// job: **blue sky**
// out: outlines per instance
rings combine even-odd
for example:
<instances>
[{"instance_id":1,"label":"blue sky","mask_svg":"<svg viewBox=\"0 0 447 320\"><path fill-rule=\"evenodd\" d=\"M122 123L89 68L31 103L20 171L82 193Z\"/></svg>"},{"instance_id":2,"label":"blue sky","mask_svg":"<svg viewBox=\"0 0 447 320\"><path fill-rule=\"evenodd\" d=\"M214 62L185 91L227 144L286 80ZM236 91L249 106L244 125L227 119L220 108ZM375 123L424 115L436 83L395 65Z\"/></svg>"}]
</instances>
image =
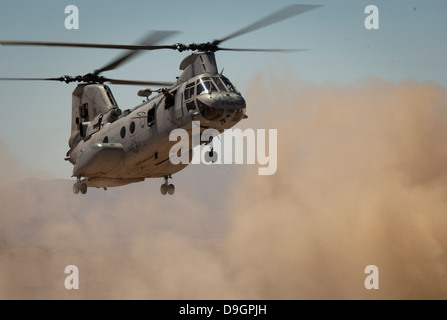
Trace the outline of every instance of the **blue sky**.
<instances>
[{"instance_id":1,"label":"blue sky","mask_svg":"<svg viewBox=\"0 0 447 320\"><path fill-rule=\"evenodd\" d=\"M409 78L419 81L433 81L447 87L447 45L444 34L447 29L447 0L370 0L366 1L342 0L304 2L310 4L321 4L326 6L269 27L226 42L226 47L261 48L303 48L311 51L282 55L217 52L218 65L243 93L253 77L260 72L286 73L314 83L354 84L365 77L374 76L393 81L402 81ZM51 0L47 1L4 0L0 4L0 40L11 40L86 42L132 44L150 30L177 30L183 32L166 41L167 44L211 41L225 36L283 7L296 2L283 0L275 1L176 1L72 1ZM0 103L2 114L0 121L1 141L10 153L20 161L24 169L39 170L59 178L69 178L73 167L63 160L68 147L68 140L71 117L71 93L76 86L56 83L2 82L0 86ZM84 74L103 66L122 52L115 50L63 48L0 47L0 77L51 77ZM105 75L123 79L173 81L179 74L178 65L189 54L170 51L147 52L124 66ZM135 94L140 87L110 86L122 110L137 105L141 99ZM77 5L80 12L80 30L67 30L64 26L65 15L64 10L67 5ZM365 7L372 4L379 8L380 30L365 30Z\"/></svg>"}]
</instances>

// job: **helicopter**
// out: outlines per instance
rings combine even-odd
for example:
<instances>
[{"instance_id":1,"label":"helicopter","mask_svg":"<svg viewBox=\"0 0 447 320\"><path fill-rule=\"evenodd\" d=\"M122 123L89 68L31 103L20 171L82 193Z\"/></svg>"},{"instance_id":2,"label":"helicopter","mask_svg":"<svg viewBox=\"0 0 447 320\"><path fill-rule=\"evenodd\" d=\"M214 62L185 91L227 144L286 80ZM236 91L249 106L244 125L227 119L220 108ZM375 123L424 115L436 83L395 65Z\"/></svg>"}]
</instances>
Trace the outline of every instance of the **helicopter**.
<instances>
[{"instance_id":1,"label":"helicopter","mask_svg":"<svg viewBox=\"0 0 447 320\"><path fill-rule=\"evenodd\" d=\"M314 9L321 5L296 5L288 6L223 38L211 42L187 45L179 43L172 45L157 45L162 41L178 33L174 31L153 31L140 42L133 45L25 41L0 41L0 46L35 46L118 49L127 51L103 67L85 75L48 78L0 78L3 81L56 81L69 83L78 83L72 94L72 117L68 151L64 159L73 165L73 177L77 179L72 188L75 194L86 194L89 187L102 188L118 187L143 181L148 178L164 178L164 183L159 187L162 195L175 194L175 186L169 182L173 175L184 169L189 164L173 164L170 160L170 150L176 142L170 141L169 136L172 130L180 128L191 134L194 122L200 122L200 132L210 128L215 129L220 133L231 128L247 117L245 99L228 78L218 71L215 54L218 51L257 52L291 52L304 51L297 49L250 49L224 48L219 46L224 42ZM102 76L103 72L114 70L143 52L154 50L194 51L180 63L181 73L174 83L168 82L126 80L113 79ZM107 83L118 85L158 86L162 89L144 88L138 91L138 96L145 97L145 101L131 109L121 110L118 105ZM212 147L208 157L214 158L214 151ZM201 143L212 144L212 139ZM193 150L189 150L191 160Z\"/></svg>"}]
</instances>

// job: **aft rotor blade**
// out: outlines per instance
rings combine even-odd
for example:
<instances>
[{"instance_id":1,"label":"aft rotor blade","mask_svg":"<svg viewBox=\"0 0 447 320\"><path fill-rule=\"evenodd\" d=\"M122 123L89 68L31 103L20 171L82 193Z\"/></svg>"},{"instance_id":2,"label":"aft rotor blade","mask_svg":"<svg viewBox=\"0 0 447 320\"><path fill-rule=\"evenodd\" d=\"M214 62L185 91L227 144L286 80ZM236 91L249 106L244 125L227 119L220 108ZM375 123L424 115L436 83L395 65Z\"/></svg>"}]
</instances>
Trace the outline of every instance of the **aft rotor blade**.
<instances>
[{"instance_id":1,"label":"aft rotor blade","mask_svg":"<svg viewBox=\"0 0 447 320\"><path fill-rule=\"evenodd\" d=\"M108 82L113 84L122 85L139 85L156 86L169 87L173 85L173 83L171 82L157 82L151 81L125 80L102 78L103 83L104 82Z\"/></svg>"},{"instance_id":2,"label":"aft rotor blade","mask_svg":"<svg viewBox=\"0 0 447 320\"><path fill-rule=\"evenodd\" d=\"M98 75L103 72L108 71L115 69L126 62L128 62L132 59L136 58L140 54L141 54L143 49L132 49L133 51L122 55L117 58L107 65L98 70L95 71L94 74ZM153 31L141 41L138 45L145 47L149 47L177 33L177 31Z\"/></svg>"},{"instance_id":3,"label":"aft rotor blade","mask_svg":"<svg viewBox=\"0 0 447 320\"><path fill-rule=\"evenodd\" d=\"M0 41L0 46L38 46L61 47L70 47L87 48L110 49L138 50L152 50L169 49L174 50L178 48L174 45L132 45L110 44L102 44L80 43L54 42L47 42L25 41Z\"/></svg>"},{"instance_id":4,"label":"aft rotor blade","mask_svg":"<svg viewBox=\"0 0 447 320\"><path fill-rule=\"evenodd\" d=\"M101 77L95 76L96 80L92 83L103 83L108 82L113 84L122 85L139 85L154 86L169 87L174 84L171 82L161 82L149 81L127 80L112 79ZM56 81L68 83L75 82L89 82L88 78L84 80L82 76L73 77L69 76L63 76L65 77L53 78L0 78L0 81Z\"/></svg>"},{"instance_id":5,"label":"aft rotor blade","mask_svg":"<svg viewBox=\"0 0 447 320\"><path fill-rule=\"evenodd\" d=\"M0 81L58 81L62 82L66 80L62 77L58 77L60 78L0 78Z\"/></svg>"},{"instance_id":6,"label":"aft rotor blade","mask_svg":"<svg viewBox=\"0 0 447 320\"><path fill-rule=\"evenodd\" d=\"M223 39L217 40L214 43L217 45L223 42L240 36L268 26L273 24L303 13L316 8L321 7L321 5L300 5L291 5L256 22L238 31L231 34Z\"/></svg>"},{"instance_id":7,"label":"aft rotor blade","mask_svg":"<svg viewBox=\"0 0 447 320\"><path fill-rule=\"evenodd\" d=\"M298 52L309 51L309 49L251 49L231 48L220 48L220 47L216 50L219 51L227 51L246 52L264 52L283 53L287 53Z\"/></svg>"}]
</instances>

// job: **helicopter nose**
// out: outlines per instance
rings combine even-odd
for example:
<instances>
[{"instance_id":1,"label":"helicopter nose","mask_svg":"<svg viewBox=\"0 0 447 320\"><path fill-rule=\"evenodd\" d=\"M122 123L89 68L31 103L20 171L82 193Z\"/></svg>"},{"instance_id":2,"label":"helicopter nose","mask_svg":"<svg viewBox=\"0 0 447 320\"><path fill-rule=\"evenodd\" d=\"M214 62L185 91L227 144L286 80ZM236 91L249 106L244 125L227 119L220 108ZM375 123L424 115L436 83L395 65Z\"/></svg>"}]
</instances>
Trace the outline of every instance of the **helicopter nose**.
<instances>
[{"instance_id":1,"label":"helicopter nose","mask_svg":"<svg viewBox=\"0 0 447 320\"><path fill-rule=\"evenodd\" d=\"M220 93L212 93L208 95L202 95L198 97L199 101L212 108L219 109L242 109L246 108L246 103L244 98L240 94L232 93L224 93L218 92Z\"/></svg>"},{"instance_id":2,"label":"helicopter nose","mask_svg":"<svg viewBox=\"0 0 447 320\"><path fill-rule=\"evenodd\" d=\"M238 122L244 117L246 104L245 99L240 94L232 93L216 93L214 92L206 95L201 95L197 97L197 103L202 117L207 121L219 122L223 125L229 122L233 123Z\"/></svg>"}]
</instances>

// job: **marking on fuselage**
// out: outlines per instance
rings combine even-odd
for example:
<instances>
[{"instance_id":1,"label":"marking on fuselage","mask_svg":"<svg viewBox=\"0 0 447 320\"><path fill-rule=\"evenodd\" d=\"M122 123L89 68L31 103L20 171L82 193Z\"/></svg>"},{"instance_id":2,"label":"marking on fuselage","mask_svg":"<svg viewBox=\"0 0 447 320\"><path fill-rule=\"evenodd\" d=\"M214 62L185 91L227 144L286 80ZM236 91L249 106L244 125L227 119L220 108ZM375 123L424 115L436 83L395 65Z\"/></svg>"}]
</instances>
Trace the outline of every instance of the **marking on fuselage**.
<instances>
[{"instance_id":1,"label":"marking on fuselage","mask_svg":"<svg viewBox=\"0 0 447 320\"><path fill-rule=\"evenodd\" d=\"M137 113L139 120L140 118L140 124L141 128L144 128L145 126L145 121L147 117L146 116L146 112L139 112Z\"/></svg>"},{"instance_id":2,"label":"marking on fuselage","mask_svg":"<svg viewBox=\"0 0 447 320\"><path fill-rule=\"evenodd\" d=\"M134 139L128 149L128 151L133 151L131 152L138 153L139 151L139 143L135 140Z\"/></svg>"}]
</instances>

